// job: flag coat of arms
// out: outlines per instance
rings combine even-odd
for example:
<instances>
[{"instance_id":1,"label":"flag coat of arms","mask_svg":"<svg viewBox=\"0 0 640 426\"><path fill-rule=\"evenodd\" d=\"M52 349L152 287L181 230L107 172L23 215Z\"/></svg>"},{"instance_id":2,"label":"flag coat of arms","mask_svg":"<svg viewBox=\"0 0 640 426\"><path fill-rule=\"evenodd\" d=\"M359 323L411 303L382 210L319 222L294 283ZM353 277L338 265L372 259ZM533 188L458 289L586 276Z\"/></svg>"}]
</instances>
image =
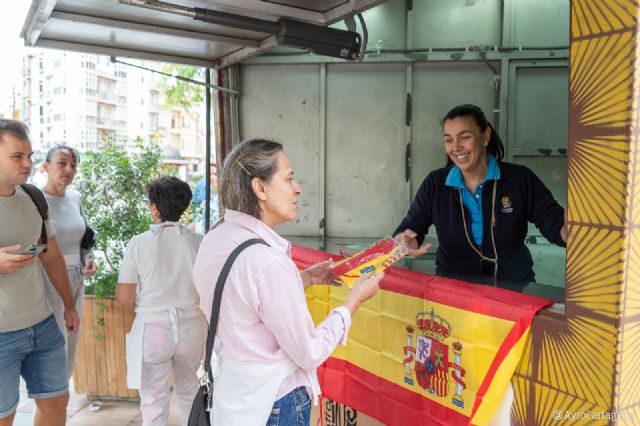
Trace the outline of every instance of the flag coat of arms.
<instances>
[{"instance_id":1,"label":"flag coat of arms","mask_svg":"<svg viewBox=\"0 0 640 426\"><path fill-rule=\"evenodd\" d=\"M500 404L522 355L529 333L530 325L536 312L554 302L549 300L493 287L477 285L396 268L388 268L378 294L360 308L353 320L347 345L338 347L331 356L317 371L324 397L339 402L389 425L442 425L487 424ZM329 286L312 286L307 291L307 301L315 323L321 322L333 307L342 305L348 293L345 288ZM302 269L329 258L328 253L295 246L292 251L294 262Z\"/></svg>"}]
</instances>

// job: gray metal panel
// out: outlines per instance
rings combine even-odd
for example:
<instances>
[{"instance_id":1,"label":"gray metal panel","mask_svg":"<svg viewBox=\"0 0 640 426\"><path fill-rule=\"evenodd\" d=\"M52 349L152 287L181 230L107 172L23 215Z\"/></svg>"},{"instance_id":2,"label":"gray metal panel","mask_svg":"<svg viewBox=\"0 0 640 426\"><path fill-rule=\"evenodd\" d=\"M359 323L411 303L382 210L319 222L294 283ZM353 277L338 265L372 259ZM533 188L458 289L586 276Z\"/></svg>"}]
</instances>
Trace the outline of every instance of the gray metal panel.
<instances>
[{"instance_id":1,"label":"gray metal panel","mask_svg":"<svg viewBox=\"0 0 640 426\"><path fill-rule=\"evenodd\" d=\"M517 163L526 165L534 171L549 188L560 203L566 206L567 198L567 157L558 150L567 150L568 138L568 67L555 67L535 66L532 62L531 66L512 66L515 71L515 86L512 90L514 94L512 98L513 109L509 126L507 145L508 157ZM551 150L549 156L539 150ZM535 65L540 65L543 61L538 61Z\"/></svg>"},{"instance_id":2,"label":"gray metal panel","mask_svg":"<svg viewBox=\"0 0 640 426\"><path fill-rule=\"evenodd\" d=\"M456 48L472 46L490 46L499 45L500 41L501 21L501 0L417 0L413 2L414 27L413 48Z\"/></svg>"},{"instance_id":3,"label":"gray metal panel","mask_svg":"<svg viewBox=\"0 0 640 426\"><path fill-rule=\"evenodd\" d=\"M120 28L116 29L87 23L70 22L58 19L48 21L50 22L40 36L41 39L71 42L75 40L82 39L84 43L97 46L110 46L117 45L121 48L154 53L164 53L168 55L205 58L216 58L232 52L238 50L240 46L227 43L214 42L189 38L151 33Z\"/></svg>"},{"instance_id":4,"label":"gray metal panel","mask_svg":"<svg viewBox=\"0 0 640 426\"><path fill-rule=\"evenodd\" d=\"M22 35L27 45L47 47L60 46L81 51L98 51L103 54L118 55L148 59L166 56L166 60L194 64L205 63L220 67L224 67L264 52L277 45L275 38L269 34L210 24L192 19L189 14L193 10L179 10L184 16L162 10L150 10L155 2L148 2L135 5L122 3L118 0L32 0L30 10L23 26ZM184 0L173 2L187 8L200 7L270 21L283 17L325 25L375 6L383 0L326 0L314 2L312 7L304 7L304 2L293 0L283 0L279 4L257 0ZM175 12L176 8L167 8ZM238 42L228 39L235 38Z\"/></svg>"},{"instance_id":5,"label":"gray metal panel","mask_svg":"<svg viewBox=\"0 0 640 426\"><path fill-rule=\"evenodd\" d=\"M291 6L305 10L310 10L312 11L325 13L341 5L348 3L348 0L331 0L319 2L318 1L300 0L262 0L266 3L271 3L279 5Z\"/></svg>"},{"instance_id":6,"label":"gray metal panel","mask_svg":"<svg viewBox=\"0 0 640 426\"><path fill-rule=\"evenodd\" d=\"M362 14L368 31L368 43L367 50L386 49L404 49L406 46L406 0L390 0L380 5L366 11ZM342 29L347 29L344 21L340 21L331 27ZM357 30L362 33L359 22L356 18Z\"/></svg>"},{"instance_id":7,"label":"gray metal panel","mask_svg":"<svg viewBox=\"0 0 640 426\"><path fill-rule=\"evenodd\" d=\"M391 232L405 213L404 192L404 165L405 67L401 64L378 64L342 65L327 65L327 153L326 184L327 236L356 237L380 237Z\"/></svg>"},{"instance_id":8,"label":"gray metal panel","mask_svg":"<svg viewBox=\"0 0 640 426\"><path fill-rule=\"evenodd\" d=\"M121 4L116 1L94 0L58 0L53 11L74 13L82 15L143 23L151 25L167 26L181 29L208 32L246 38L262 39L267 35L264 34L207 23L184 16L152 10L125 4ZM190 7L199 7L215 9L221 8L199 2L185 2ZM258 18L266 18L266 15L257 15Z\"/></svg>"},{"instance_id":9,"label":"gray metal panel","mask_svg":"<svg viewBox=\"0 0 640 426\"><path fill-rule=\"evenodd\" d=\"M510 75L509 84L512 94L509 98L509 112L508 135L506 142L508 158L515 163L526 165L535 173L551 191L558 202L565 207L567 203L567 157L558 151L567 149L568 137L568 68L566 61L554 61L513 61L510 65ZM565 279L565 250L550 244L543 238L532 238L529 247L533 257L537 281L564 287ZM528 234L533 237L540 234L533 224L529 224ZM539 150L551 150L548 156Z\"/></svg>"},{"instance_id":10,"label":"gray metal panel","mask_svg":"<svg viewBox=\"0 0 640 426\"><path fill-rule=\"evenodd\" d=\"M559 46L569 46L570 3L568 0L505 0L504 25L504 45L509 46L544 47Z\"/></svg>"},{"instance_id":11,"label":"gray metal panel","mask_svg":"<svg viewBox=\"0 0 640 426\"><path fill-rule=\"evenodd\" d=\"M446 158L444 150L441 125L440 120L451 108L460 104L471 103L481 107L492 124L496 122L493 110L497 95L494 83L493 74L486 64L473 62L457 63L414 63L412 154L411 192L413 196L428 173L433 170L444 167Z\"/></svg>"},{"instance_id":12,"label":"gray metal panel","mask_svg":"<svg viewBox=\"0 0 640 426\"><path fill-rule=\"evenodd\" d=\"M324 216L320 191L323 168L320 138L320 84L319 65L285 65L277 66L252 65L241 67L241 96L240 100L241 134L243 139L261 137L275 140L283 143L292 164L296 179L302 187L302 195L299 202L298 219L294 222L279 226L277 231L285 235L318 235L320 221Z\"/></svg>"}]
</instances>

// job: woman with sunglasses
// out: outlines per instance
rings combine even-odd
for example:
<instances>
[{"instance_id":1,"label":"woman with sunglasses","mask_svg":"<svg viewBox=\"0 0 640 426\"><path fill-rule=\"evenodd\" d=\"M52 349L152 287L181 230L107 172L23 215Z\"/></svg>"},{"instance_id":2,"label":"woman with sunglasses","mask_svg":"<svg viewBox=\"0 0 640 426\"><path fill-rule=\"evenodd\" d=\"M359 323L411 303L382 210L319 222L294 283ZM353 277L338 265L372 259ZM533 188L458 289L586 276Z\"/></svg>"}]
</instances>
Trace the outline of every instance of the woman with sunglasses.
<instances>
[{"instance_id":1,"label":"woman with sunglasses","mask_svg":"<svg viewBox=\"0 0 640 426\"><path fill-rule=\"evenodd\" d=\"M406 216L394 232L395 238L409 249L409 255L416 256L426 253L431 244L419 248L431 225L435 226L439 243L436 255L437 273L488 274L503 279L534 282L535 278L531 254L524 244L529 222L533 223L549 241L560 246L565 246L566 236L564 210L539 178L527 167L502 161L504 154L502 141L479 107L467 104L454 107L443 119L444 146L447 157L447 166L430 173L422 183Z\"/></svg>"}]
</instances>

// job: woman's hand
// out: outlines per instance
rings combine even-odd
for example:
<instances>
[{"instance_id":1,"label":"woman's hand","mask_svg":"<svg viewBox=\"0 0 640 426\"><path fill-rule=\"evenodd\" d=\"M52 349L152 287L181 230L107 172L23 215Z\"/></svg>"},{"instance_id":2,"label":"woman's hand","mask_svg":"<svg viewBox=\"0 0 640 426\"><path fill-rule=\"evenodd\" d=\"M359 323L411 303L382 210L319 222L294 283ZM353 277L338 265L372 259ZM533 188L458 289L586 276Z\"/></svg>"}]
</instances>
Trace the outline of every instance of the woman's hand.
<instances>
[{"instance_id":1,"label":"woman's hand","mask_svg":"<svg viewBox=\"0 0 640 426\"><path fill-rule=\"evenodd\" d=\"M384 273L381 272L373 275L363 275L353 286L344 304L344 305L350 312L352 316L353 316L362 303L373 297L379 291L379 283L384 277Z\"/></svg>"},{"instance_id":2,"label":"woman's hand","mask_svg":"<svg viewBox=\"0 0 640 426\"><path fill-rule=\"evenodd\" d=\"M412 229L407 229L403 232L399 233L394 236L394 239L404 246L408 251L407 255L414 257L422 255L426 253L431 248L432 244L425 244L422 248L418 248L417 235Z\"/></svg>"},{"instance_id":3,"label":"woman's hand","mask_svg":"<svg viewBox=\"0 0 640 426\"><path fill-rule=\"evenodd\" d=\"M85 260L83 268L82 267L81 272L84 276L89 277L96 273L97 268L97 264L96 263L93 259L92 257L87 257Z\"/></svg>"},{"instance_id":4,"label":"woman's hand","mask_svg":"<svg viewBox=\"0 0 640 426\"><path fill-rule=\"evenodd\" d=\"M312 266L301 272L301 277L305 288L313 284L320 284L341 286L340 281L336 278L331 269L332 259L328 259L324 261Z\"/></svg>"}]
</instances>

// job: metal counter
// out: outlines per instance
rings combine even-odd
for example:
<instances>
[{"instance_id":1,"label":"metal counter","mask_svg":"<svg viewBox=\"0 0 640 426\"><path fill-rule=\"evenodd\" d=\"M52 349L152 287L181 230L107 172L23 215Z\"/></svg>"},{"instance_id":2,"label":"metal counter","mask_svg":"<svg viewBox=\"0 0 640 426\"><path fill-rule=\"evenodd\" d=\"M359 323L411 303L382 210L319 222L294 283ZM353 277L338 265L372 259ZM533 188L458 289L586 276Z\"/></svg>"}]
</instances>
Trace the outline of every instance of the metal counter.
<instances>
[{"instance_id":1,"label":"metal counter","mask_svg":"<svg viewBox=\"0 0 640 426\"><path fill-rule=\"evenodd\" d=\"M393 266L433 275L437 275L483 285L488 285L539 296L547 298L560 303L564 303L565 297L565 288L555 285L498 279L490 276L458 273L442 273L436 274L435 255L435 250L437 246L437 240L433 237L427 235L427 241L433 244L430 252L417 258L404 258ZM344 238L334 237L322 239L318 237L285 236L292 244L317 250L325 251L334 254L355 254L377 240L369 238Z\"/></svg>"}]
</instances>

